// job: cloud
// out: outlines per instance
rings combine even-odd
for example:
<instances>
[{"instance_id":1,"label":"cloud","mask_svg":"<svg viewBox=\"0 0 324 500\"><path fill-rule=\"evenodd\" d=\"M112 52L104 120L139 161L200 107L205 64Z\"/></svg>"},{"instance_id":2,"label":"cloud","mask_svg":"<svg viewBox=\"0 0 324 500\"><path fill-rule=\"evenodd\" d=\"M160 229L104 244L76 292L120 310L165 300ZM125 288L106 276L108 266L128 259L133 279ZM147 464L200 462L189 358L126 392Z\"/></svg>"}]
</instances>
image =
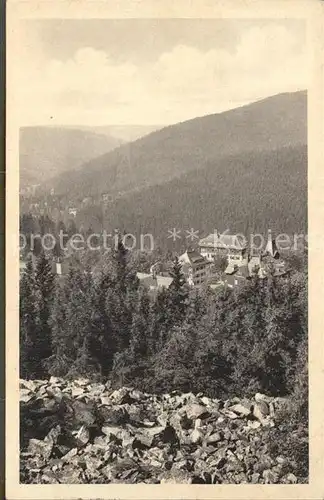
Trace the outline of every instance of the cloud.
<instances>
[{"instance_id":1,"label":"cloud","mask_svg":"<svg viewBox=\"0 0 324 500\"><path fill-rule=\"evenodd\" d=\"M306 51L295 36L283 25L270 25L261 27L254 27L245 31L234 50L214 49L203 52L190 45L177 45L170 51L161 54L155 62L137 64L115 61L109 53L88 47L79 48L71 59L65 61L40 59L25 55L25 64L21 64L21 82L19 86L20 107L24 124L54 123L65 124L134 124L173 123L201 115L218 112L279 92L293 91L307 87L309 71Z\"/></svg>"}]
</instances>

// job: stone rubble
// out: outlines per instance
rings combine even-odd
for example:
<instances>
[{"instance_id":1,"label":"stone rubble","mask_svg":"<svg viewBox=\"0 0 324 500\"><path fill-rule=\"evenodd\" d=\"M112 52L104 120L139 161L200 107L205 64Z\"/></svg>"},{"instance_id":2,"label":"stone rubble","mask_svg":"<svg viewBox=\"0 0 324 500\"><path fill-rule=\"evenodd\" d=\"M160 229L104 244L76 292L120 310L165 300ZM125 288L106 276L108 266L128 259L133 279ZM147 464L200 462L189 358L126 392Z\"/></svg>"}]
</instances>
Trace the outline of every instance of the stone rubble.
<instances>
[{"instance_id":1,"label":"stone rubble","mask_svg":"<svg viewBox=\"0 0 324 500\"><path fill-rule=\"evenodd\" d=\"M270 455L264 435L267 430L275 425L274 416L283 399L257 394L253 400L234 398L224 401L209 398L201 394L182 394L174 390L171 394L152 395L130 388L112 390L108 384L97 383L91 384L86 378L71 382L54 377L49 380L20 380L21 474L21 482L37 484L120 483L135 483L242 484L297 483L298 479L293 472L293 464L283 457Z\"/></svg>"}]
</instances>

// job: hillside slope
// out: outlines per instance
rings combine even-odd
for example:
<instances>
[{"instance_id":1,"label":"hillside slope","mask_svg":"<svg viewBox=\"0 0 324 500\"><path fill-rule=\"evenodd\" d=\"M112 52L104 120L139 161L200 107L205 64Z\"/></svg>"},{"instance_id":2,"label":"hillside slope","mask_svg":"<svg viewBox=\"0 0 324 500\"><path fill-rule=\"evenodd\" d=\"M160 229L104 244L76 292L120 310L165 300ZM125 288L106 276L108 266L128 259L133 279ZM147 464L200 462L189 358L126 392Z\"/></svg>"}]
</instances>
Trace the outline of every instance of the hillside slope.
<instances>
[{"instance_id":1,"label":"hillside slope","mask_svg":"<svg viewBox=\"0 0 324 500\"><path fill-rule=\"evenodd\" d=\"M217 169L217 162L229 156L241 154L248 151L261 152L299 144L307 144L307 97L305 91L288 94L280 94L249 105L222 113L205 116L167 127L152 133L134 142L122 146L107 154L88 162L77 172L68 172L53 179L45 187L54 187L57 193L62 194L69 192L70 197L91 195L96 196L103 192L127 192L166 182L185 173L203 168L213 162Z\"/></svg>"},{"instance_id":2,"label":"hillside slope","mask_svg":"<svg viewBox=\"0 0 324 500\"><path fill-rule=\"evenodd\" d=\"M77 125L79 126L69 127L70 128L76 128L82 130L89 130L96 133L104 135L108 135L110 137L114 137L121 140L123 142L129 142L134 141L157 130L162 128L162 125L101 125L95 126Z\"/></svg>"},{"instance_id":3,"label":"hillside slope","mask_svg":"<svg viewBox=\"0 0 324 500\"><path fill-rule=\"evenodd\" d=\"M263 235L269 227L276 232L291 232L307 231L307 146L291 146L274 151L250 152L230 157L217 162L211 162L203 169L190 172L159 186L154 186L115 200L107 209L104 225L109 231L117 227L135 235L149 233L153 235L156 243L163 247L175 248L182 244L186 246L191 242L186 237L186 230L193 228L199 231L200 236L214 230L242 232L261 231ZM91 212L87 209L79 214L79 221L90 225L95 229L100 230L99 222L101 210L94 207ZM175 227L181 231L180 237L175 243L170 239L168 231Z\"/></svg>"},{"instance_id":4,"label":"hillside slope","mask_svg":"<svg viewBox=\"0 0 324 500\"><path fill-rule=\"evenodd\" d=\"M20 179L22 187L35 181L39 183L65 171L79 167L84 163L107 152L120 145L122 141L112 137L102 134L98 134L90 131L52 127L22 127L20 130L20 142L19 146L20 162Z\"/></svg>"}]
</instances>

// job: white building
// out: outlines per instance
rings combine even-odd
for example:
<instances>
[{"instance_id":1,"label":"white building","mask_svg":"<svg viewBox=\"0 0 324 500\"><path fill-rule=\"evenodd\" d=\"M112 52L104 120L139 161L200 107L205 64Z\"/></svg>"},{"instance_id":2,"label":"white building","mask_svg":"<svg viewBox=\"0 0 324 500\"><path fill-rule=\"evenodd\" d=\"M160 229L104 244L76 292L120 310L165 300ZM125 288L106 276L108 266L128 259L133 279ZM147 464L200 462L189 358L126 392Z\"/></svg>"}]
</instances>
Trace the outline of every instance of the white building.
<instances>
[{"instance_id":1,"label":"white building","mask_svg":"<svg viewBox=\"0 0 324 500\"><path fill-rule=\"evenodd\" d=\"M210 263L198 252L194 250L188 250L178 258L182 266L182 271L189 285L193 286L197 286L201 285L206 282L209 275Z\"/></svg>"},{"instance_id":2,"label":"white building","mask_svg":"<svg viewBox=\"0 0 324 500\"><path fill-rule=\"evenodd\" d=\"M228 260L228 264L237 265L243 265L247 257L247 244L242 237L238 235L220 234L216 231L199 241L199 247L201 255L211 262L213 262L215 258L222 256L226 256Z\"/></svg>"}]
</instances>

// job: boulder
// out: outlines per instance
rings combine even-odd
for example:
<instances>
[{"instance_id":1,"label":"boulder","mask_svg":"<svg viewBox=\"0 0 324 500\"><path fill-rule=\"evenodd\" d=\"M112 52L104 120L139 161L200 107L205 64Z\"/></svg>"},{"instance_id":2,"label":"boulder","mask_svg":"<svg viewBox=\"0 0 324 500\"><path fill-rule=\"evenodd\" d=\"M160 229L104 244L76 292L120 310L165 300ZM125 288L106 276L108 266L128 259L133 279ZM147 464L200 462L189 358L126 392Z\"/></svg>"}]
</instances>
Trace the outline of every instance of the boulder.
<instances>
[{"instance_id":1,"label":"boulder","mask_svg":"<svg viewBox=\"0 0 324 500\"><path fill-rule=\"evenodd\" d=\"M100 418L104 423L114 426L120 425L124 425L130 421L130 417L125 407L118 405L114 406L102 406L98 407L97 411Z\"/></svg>"},{"instance_id":2,"label":"boulder","mask_svg":"<svg viewBox=\"0 0 324 500\"><path fill-rule=\"evenodd\" d=\"M81 470L72 465L69 464L64 467L58 472L55 475L59 483L64 484L77 484L82 483L81 476L80 478L81 472Z\"/></svg>"},{"instance_id":3,"label":"boulder","mask_svg":"<svg viewBox=\"0 0 324 500\"><path fill-rule=\"evenodd\" d=\"M270 469L267 469L263 471L262 476L265 482L265 484L273 484L278 483L279 479L279 474L276 472Z\"/></svg>"},{"instance_id":4,"label":"boulder","mask_svg":"<svg viewBox=\"0 0 324 500\"><path fill-rule=\"evenodd\" d=\"M86 379L81 379L71 382L54 377L49 381L20 381L21 461L21 482L34 484L131 483L248 484L294 484L305 480L297 478L295 462L289 457L272 453L272 426L278 424L274 418L281 404L287 406L287 399L256 394L253 400L235 397L223 401L198 394L174 392L170 394L150 395L133 388L123 388L112 391L109 384L93 383ZM285 421L279 424L285 430Z\"/></svg>"},{"instance_id":5,"label":"boulder","mask_svg":"<svg viewBox=\"0 0 324 500\"><path fill-rule=\"evenodd\" d=\"M127 388L124 387L119 389L112 392L110 396L111 401L115 404L120 405L127 403L131 403L135 400L131 397L131 390Z\"/></svg>"},{"instance_id":6,"label":"boulder","mask_svg":"<svg viewBox=\"0 0 324 500\"><path fill-rule=\"evenodd\" d=\"M170 425L171 425L178 431L187 430L193 427L193 421L192 419L188 417L187 413L184 411L175 411L177 412L173 412L169 420ZM166 423L168 420L166 417ZM166 416L167 417L167 413Z\"/></svg>"},{"instance_id":7,"label":"boulder","mask_svg":"<svg viewBox=\"0 0 324 500\"><path fill-rule=\"evenodd\" d=\"M201 443L203 439L203 435L201 431L197 429L194 429L191 434L190 436L191 440L192 443L196 444Z\"/></svg>"},{"instance_id":8,"label":"boulder","mask_svg":"<svg viewBox=\"0 0 324 500\"><path fill-rule=\"evenodd\" d=\"M73 413L73 419L74 425L83 425L90 426L95 424L96 418L95 412L95 408L94 404L88 403L83 402L79 400L73 400L71 403L71 409Z\"/></svg>"},{"instance_id":9,"label":"boulder","mask_svg":"<svg viewBox=\"0 0 324 500\"><path fill-rule=\"evenodd\" d=\"M255 404L253 408L254 410L257 408L262 416L265 417L270 413L269 405L264 401L258 401L256 405Z\"/></svg>"},{"instance_id":10,"label":"boulder","mask_svg":"<svg viewBox=\"0 0 324 500\"><path fill-rule=\"evenodd\" d=\"M245 417L250 415L251 414L252 404L250 403L249 405L245 405L238 403L229 408L229 410L233 412L242 417Z\"/></svg>"},{"instance_id":11,"label":"boulder","mask_svg":"<svg viewBox=\"0 0 324 500\"><path fill-rule=\"evenodd\" d=\"M80 378L73 381L74 385L78 386L83 387L87 386L89 383L89 379L84 378Z\"/></svg>"},{"instance_id":12,"label":"boulder","mask_svg":"<svg viewBox=\"0 0 324 500\"><path fill-rule=\"evenodd\" d=\"M190 403L185 406L185 410L188 418L192 420L196 420L198 418L202 418L200 419L207 418L210 414L210 413L207 408L208 407L198 404L194 403Z\"/></svg>"},{"instance_id":13,"label":"boulder","mask_svg":"<svg viewBox=\"0 0 324 500\"><path fill-rule=\"evenodd\" d=\"M273 399L273 398L264 394L260 393L256 393L254 397L254 398L257 403L264 402L269 404Z\"/></svg>"},{"instance_id":14,"label":"boulder","mask_svg":"<svg viewBox=\"0 0 324 500\"><path fill-rule=\"evenodd\" d=\"M105 394L106 395L101 395L100 400L100 401L102 405L106 405L111 406L112 404L112 402L109 396Z\"/></svg>"},{"instance_id":15,"label":"boulder","mask_svg":"<svg viewBox=\"0 0 324 500\"><path fill-rule=\"evenodd\" d=\"M71 448L66 454L61 457L61 459L64 463L64 461L69 462L72 458L76 456L78 452L78 448Z\"/></svg>"},{"instance_id":16,"label":"boulder","mask_svg":"<svg viewBox=\"0 0 324 500\"><path fill-rule=\"evenodd\" d=\"M33 392L32 392L28 389L23 388L21 389L20 390L20 402L28 403L30 400L34 398Z\"/></svg>"},{"instance_id":17,"label":"boulder","mask_svg":"<svg viewBox=\"0 0 324 500\"><path fill-rule=\"evenodd\" d=\"M29 453L33 456L39 456L47 461L51 455L53 447L53 441L49 440L48 440L29 439L28 453Z\"/></svg>"},{"instance_id":18,"label":"boulder","mask_svg":"<svg viewBox=\"0 0 324 500\"><path fill-rule=\"evenodd\" d=\"M210 435L206 437L206 443L209 444L213 445L217 443L222 440L222 437L220 433L218 432L214 432L216 433L210 434Z\"/></svg>"},{"instance_id":19,"label":"boulder","mask_svg":"<svg viewBox=\"0 0 324 500\"><path fill-rule=\"evenodd\" d=\"M80 429L76 432L74 437L77 448L80 448L84 446L88 443L90 436L90 434L88 428L84 425L82 425Z\"/></svg>"},{"instance_id":20,"label":"boulder","mask_svg":"<svg viewBox=\"0 0 324 500\"><path fill-rule=\"evenodd\" d=\"M186 471L179 469L173 469L165 472L160 475L160 483L163 484L175 484L179 483L184 484L191 484L192 482L192 478L191 474L187 471Z\"/></svg>"},{"instance_id":21,"label":"boulder","mask_svg":"<svg viewBox=\"0 0 324 500\"><path fill-rule=\"evenodd\" d=\"M112 436L116 438L121 439L123 438L123 432L125 432L124 430L117 426L104 425L101 429L102 433L110 438L112 437Z\"/></svg>"},{"instance_id":22,"label":"boulder","mask_svg":"<svg viewBox=\"0 0 324 500\"><path fill-rule=\"evenodd\" d=\"M296 484L298 481L296 476L292 473L288 473L285 477L284 475L284 482L287 483L292 484Z\"/></svg>"},{"instance_id":23,"label":"boulder","mask_svg":"<svg viewBox=\"0 0 324 500\"><path fill-rule=\"evenodd\" d=\"M73 386L71 392L72 397L74 398L76 397L84 394L84 389L83 387Z\"/></svg>"},{"instance_id":24,"label":"boulder","mask_svg":"<svg viewBox=\"0 0 324 500\"><path fill-rule=\"evenodd\" d=\"M101 473L105 476L104 477L111 481L118 478L122 476L125 479L131 475L135 472L138 471L139 467L137 463L132 458L126 458L110 464L108 464L101 469Z\"/></svg>"},{"instance_id":25,"label":"boulder","mask_svg":"<svg viewBox=\"0 0 324 500\"><path fill-rule=\"evenodd\" d=\"M23 389L27 390L31 392L35 392L37 390L38 386L38 384L33 380L26 380L20 379L19 382L20 396L21 394L21 390Z\"/></svg>"},{"instance_id":26,"label":"boulder","mask_svg":"<svg viewBox=\"0 0 324 500\"><path fill-rule=\"evenodd\" d=\"M258 403L253 406L253 414L254 418L255 418L261 422L261 424L264 424L266 420L267 413L265 413L266 411L265 407L263 406L259 403Z\"/></svg>"}]
</instances>

